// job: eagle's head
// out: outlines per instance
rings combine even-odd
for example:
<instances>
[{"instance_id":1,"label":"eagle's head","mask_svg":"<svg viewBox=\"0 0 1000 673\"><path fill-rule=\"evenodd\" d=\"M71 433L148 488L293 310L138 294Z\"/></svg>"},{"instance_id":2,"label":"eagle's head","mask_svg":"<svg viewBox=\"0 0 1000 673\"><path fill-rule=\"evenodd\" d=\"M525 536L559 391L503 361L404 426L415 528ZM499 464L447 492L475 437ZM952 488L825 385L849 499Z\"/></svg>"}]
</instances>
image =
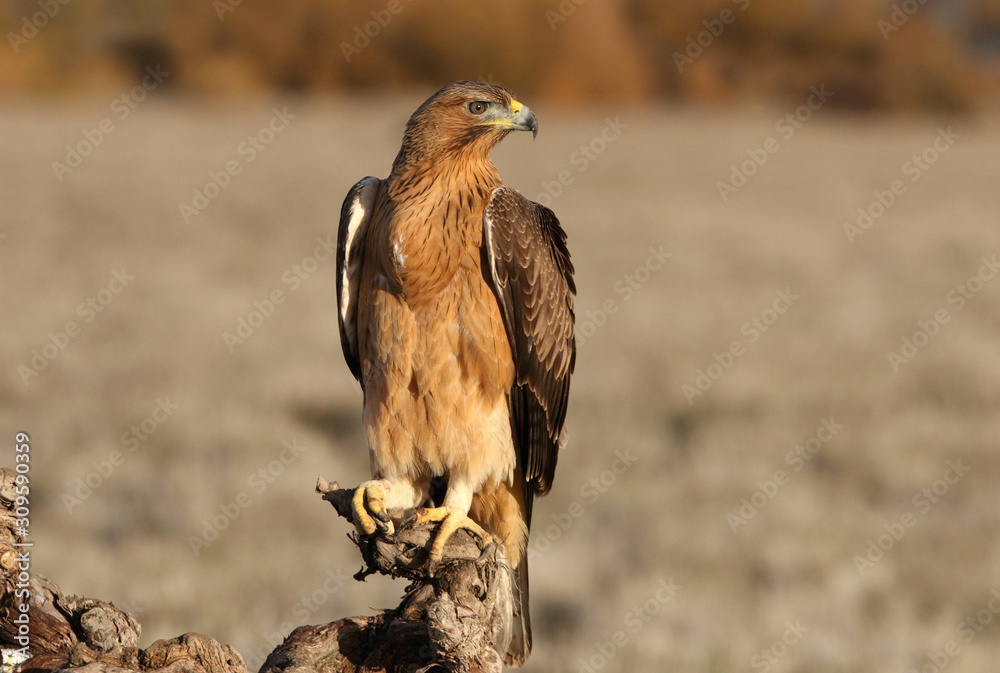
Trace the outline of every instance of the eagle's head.
<instances>
[{"instance_id":1,"label":"eagle's head","mask_svg":"<svg viewBox=\"0 0 1000 673\"><path fill-rule=\"evenodd\" d=\"M530 109L515 99L511 91L499 85L472 81L461 81L446 85L424 102L413 114L407 123L402 146L397 162L413 163L419 161L444 159L451 155L478 154L485 158L493 147L512 130L530 131L537 135L537 121Z\"/></svg>"}]
</instances>

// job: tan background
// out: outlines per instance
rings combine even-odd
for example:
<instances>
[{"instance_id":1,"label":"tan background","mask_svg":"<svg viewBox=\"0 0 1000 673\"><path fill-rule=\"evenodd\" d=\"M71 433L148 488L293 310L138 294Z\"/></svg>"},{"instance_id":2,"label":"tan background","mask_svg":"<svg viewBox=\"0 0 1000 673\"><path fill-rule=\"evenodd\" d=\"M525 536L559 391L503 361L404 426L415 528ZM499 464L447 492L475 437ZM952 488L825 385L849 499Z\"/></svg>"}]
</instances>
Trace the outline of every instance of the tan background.
<instances>
[{"instance_id":1,"label":"tan background","mask_svg":"<svg viewBox=\"0 0 1000 673\"><path fill-rule=\"evenodd\" d=\"M571 435L551 496L537 503L531 564L536 647L528 671L918 671L942 661L954 672L986 671L1000 658L1000 541L998 537L1000 280L992 269L1000 249L1000 127L992 85L990 5L929 4L884 41L876 23L893 11L885 4L751 3L683 74L670 57L731 4L682 3L668 13L656 3L583 2L552 31L545 13L558 3L515 2L492 16L459 3L405 3L350 64L337 47L387 4L244 2L219 19L209 3L69 3L18 52L0 43L4 97L0 111L0 342L0 425L10 445L17 429L32 433L32 571L54 578L66 591L110 599L138 614L145 644L192 629L234 644L253 668L289 628L394 605L403 584L349 579L360 566L344 525L311 491L317 475L354 485L368 473L360 426L360 393L343 362L336 325L333 260L308 260L335 231L342 196L362 175L386 175L408 114L441 83L464 77L493 78L513 88L539 117L539 137L511 136L493 154L507 183L534 198L547 199L566 227L577 268L580 351L568 421ZM230 164L240 169L198 215L185 219L180 207ZM227 347L225 337L277 290L283 299L243 343ZM767 159L724 201L717 186L754 156ZM862 209L875 214L896 183L892 204L862 233L844 231ZM288 121L260 151L243 144L270 124L277 108ZM68 173L53 168L89 136L101 142ZM144 68L157 65L171 74L147 96L135 90ZM3 17L15 31L38 4L6 2ZM215 518L226 525L196 556L191 544ZM820 84L833 94L817 111L801 108ZM871 566L857 567L871 541L889 548ZM828 436L808 462L794 458L795 447ZM762 506L743 526L732 523L745 499ZM906 338L924 344L893 369ZM31 361L45 350L55 356L37 373ZM123 289L111 280L120 270L133 277ZM159 401L177 408L151 421ZM126 436L145 421L148 440Z\"/></svg>"}]
</instances>

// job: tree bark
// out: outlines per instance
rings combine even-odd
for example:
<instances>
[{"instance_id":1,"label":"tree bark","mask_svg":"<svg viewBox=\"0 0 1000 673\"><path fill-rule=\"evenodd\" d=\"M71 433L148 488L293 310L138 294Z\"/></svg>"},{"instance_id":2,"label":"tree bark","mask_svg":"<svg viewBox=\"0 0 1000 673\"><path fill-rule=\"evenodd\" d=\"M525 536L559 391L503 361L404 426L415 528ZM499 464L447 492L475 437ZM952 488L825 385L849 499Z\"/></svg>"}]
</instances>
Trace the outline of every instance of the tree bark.
<instances>
[{"instance_id":1,"label":"tree bark","mask_svg":"<svg viewBox=\"0 0 1000 673\"><path fill-rule=\"evenodd\" d=\"M348 617L323 625L298 626L266 659L259 673L428 673L435 670L459 673L493 673L502 670L501 655L509 635L513 585L512 574L499 547L485 559L475 539L462 529L450 539L441 563L430 578L426 561L437 524L403 524L394 535L351 536L367 566L354 577L360 580L373 573L410 579L399 606L376 615ZM85 673L247 673L241 654L212 638L193 633L155 642L145 650L138 647L141 626L132 616L105 601L64 595L59 586L43 577L21 572L25 539L19 535L14 512L16 473L0 468L0 574L3 584L0 599L0 639L6 664L29 657L19 665L21 673L51 673L73 669ZM351 501L354 489L343 489L320 478L316 489L339 514L353 524ZM23 603L27 605L28 635L24 635Z\"/></svg>"}]
</instances>

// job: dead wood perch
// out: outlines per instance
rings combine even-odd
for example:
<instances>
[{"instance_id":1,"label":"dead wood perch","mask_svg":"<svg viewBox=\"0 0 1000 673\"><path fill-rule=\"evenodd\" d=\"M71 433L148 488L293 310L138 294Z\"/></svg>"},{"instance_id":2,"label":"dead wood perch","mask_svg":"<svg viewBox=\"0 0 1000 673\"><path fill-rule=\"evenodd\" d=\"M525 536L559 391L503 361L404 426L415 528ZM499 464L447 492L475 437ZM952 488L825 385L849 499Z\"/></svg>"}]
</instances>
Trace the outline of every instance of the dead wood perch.
<instances>
[{"instance_id":1,"label":"dead wood perch","mask_svg":"<svg viewBox=\"0 0 1000 673\"><path fill-rule=\"evenodd\" d=\"M12 650L21 650L26 641L28 659L19 666L21 673L48 673L73 669L87 673L246 673L246 667L239 653L209 637L191 633L173 639L157 641L144 650L137 648L141 628L135 618L105 601L64 595L58 585L33 572L28 573L27 587L31 598L24 597L23 553L27 552L30 565L30 547L14 547L26 540L16 533L18 528L14 514L16 473L12 470L0 467L0 575L3 585L0 597L0 644L4 648L5 663ZM29 619L24 620L20 606L27 601Z\"/></svg>"},{"instance_id":2,"label":"dead wood perch","mask_svg":"<svg viewBox=\"0 0 1000 673\"><path fill-rule=\"evenodd\" d=\"M404 525L391 537L379 534L363 538L353 534L366 565L355 577L361 579L376 572L394 577L402 576L411 580L400 605L379 615L344 619L322 626L298 627L266 660L260 673L305 673L314 671L406 673L440 671L459 673L485 673L502 670L502 657L497 653L506 647L510 625L513 586L510 570L499 551L480 562L481 550L472 536L462 529L450 539L445 555L433 578L427 576L426 561L436 524ZM353 523L351 500L353 489L341 489L320 479L316 489L344 518Z\"/></svg>"},{"instance_id":3,"label":"dead wood perch","mask_svg":"<svg viewBox=\"0 0 1000 673\"><path fill-rule=\"evenodd\" d=\"M376 615L345 618L327 624L297 627L268 657L259 673L429 673L433 671L473 673L501 671L500 654L507 642L513 590L510 571L500 551L481 561L478 543L466 531L459 531L450 540L443 560L432 579L426 575L426 558L436 523L401 527L394 536L350 537L359 548L366 565L355 578L377 573L411 579L399 606ZM144 650L137 648L141 627L131 615L104 601L63 595L59 586L33 573L29 581L30 658L20 666L21 673L52 673L70 670L91 673L247 673L241 654L209 637L192 633L156 642ZM25 540L17 535L13 512L15 472L0 468L0 577L4 581L0 598L0 643L7 651L20 649L18 619L23 598L16 593L20 581L18 555L25 550L14 545ZM320 478L317 489L339 514L353 523L350 502L353 490L331 486Z\"/></svg>"}]
</instances>

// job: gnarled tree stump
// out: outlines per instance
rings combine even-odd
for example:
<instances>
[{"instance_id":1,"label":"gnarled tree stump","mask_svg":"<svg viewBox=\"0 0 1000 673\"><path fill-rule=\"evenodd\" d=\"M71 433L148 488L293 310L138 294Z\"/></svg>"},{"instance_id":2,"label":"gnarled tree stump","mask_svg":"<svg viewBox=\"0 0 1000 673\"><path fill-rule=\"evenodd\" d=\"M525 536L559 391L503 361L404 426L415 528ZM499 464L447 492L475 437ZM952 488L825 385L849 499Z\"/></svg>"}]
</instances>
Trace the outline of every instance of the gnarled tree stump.
<instances>
[{"instance_id":1,"label":"gnarled tree stump","mask_svg":"<svg viewBox=\"0 0 1000 673\"><path fill-rule=\"evenodd\" d=\"M462 529L451 538L433 578L428 575L426 561L436 524L404 525L392 537L381 534L363 537L351 535L367 566L356 575L357 580L374 573L410 579L399 607L375 615L344 618L327 624L297 627L266 659L259 673L420 673L439 671L460 673L499 672L503 666L500 654L508 639L513 587L511 572L499 549L483 560L476 540ZM43 577L23 574L19 562L25 540L18 536L14 516L15 472L0 468L0 578L3 584L0 600L0 639L6 664L27 658L20 666L22 673L49 673L73 669L87 673L247 673L241 654L209 637L191 633L138 649L141 626L131 615L104 601L64 595L59 587ZM316 488L341 516L354 523L350 503L353 492L320 480ZM25 640L22 605L27 603L28 635Z\"/></svg>"}]
</instances>

